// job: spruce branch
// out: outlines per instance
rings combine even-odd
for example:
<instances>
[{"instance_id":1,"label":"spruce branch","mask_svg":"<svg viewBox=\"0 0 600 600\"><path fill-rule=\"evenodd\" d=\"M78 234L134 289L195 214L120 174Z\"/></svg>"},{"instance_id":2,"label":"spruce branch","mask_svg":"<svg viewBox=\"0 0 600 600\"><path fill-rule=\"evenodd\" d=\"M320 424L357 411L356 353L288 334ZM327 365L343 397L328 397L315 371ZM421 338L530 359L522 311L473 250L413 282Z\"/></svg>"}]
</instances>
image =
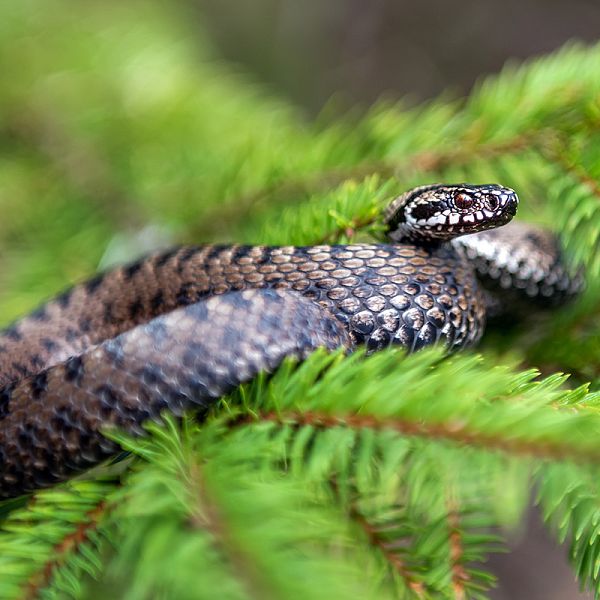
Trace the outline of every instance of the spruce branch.
<instances>
[{"instance_id":1,"label":"spruce branch","mask_svg":"<svg viewBox=\"0 0 600 600\"><path fill-rule=\"evenodd\" d=\"M190 463L190 475L189 484L192 488L192 493L196 498L196 505L192 510L190 521L193 527L200 528L209 532L216 545L231 564L232 574L240 582L247 597L259 599L272 596L273 591L261 574L261 570L235 542L235 538L229 530L229 525L221 513L219 505L210 495L209 489L202 473L202 467L197 460Z\"/></svg>"},{"instance_id":2,"label":"spruce branch","mask_svg":"<svg viewBox=\"0 0 600 600\"><path fill-rule=\"evenodd\" d=\"M512 454L533 457L544 460L548 459L571 460L577 462L589 462L594 463L600 460L600 448L575 448L569 442L555 443L539 440L512 439L505 435L485 434L476 430L469 430L468 424L456 419L441 423L423 423L391 418L381 419L366 415L334 415L312 411L303 413L279 411L275 413L260 413L234 422L237 426L246 425L255 421L273 422L279 425L306 426L322 429L345 427L352 429L391 430L403 435L422 437L431 440L447 440L463 445L477 447L491 451L498 450Z\"/></svg>"},{"instance_id":3,"label":"spruce branch","mask_svg":"<svg viewBox=\"0 0 600 600\"><path fill-rule=\"evenodd\" d=\"M398 526L398 521L395 520L388 524L373 523L363 515L355 505L351 505L349 513L349 516L364 532L369 542L373 547L377 548L391 568L405 581L407 587L419 598L425 597L425 587L422 581L419 580L403 559L401 551L403 550L402 541L395 535L390 540L390 528L394 535Z\"/></svg>"},{"instance_id":4,"label":"spruce branch","mask_svg":"<svg viewBox=\"0 0 600 600\"><path fill-rule=\"evenodd\" d=\"M56 544L48 560L37 573L32 574L29 578L26 585L23 597L28 600L33 600L39 597L41 592L50 582L55 574L56 570L65 563L70 554L81 553L83 544L90 541L91 535L97 528L100 521L104 516L107 506L106 502L103 500L94 508L85 515L85 519L78 523L77 528L72 532L68 534Z\"/></svg>"},{"instance_id":5,"label":"spruce branch","mask_svg":"<svg viewBox=\"0 0 600 600\"><path fill-rule=\"evenodd\" d=\"M100 555L109 542L110 535L102 526L109 503L107 499L115 484L110 481L84 481L71 482L55 489L40 492L21 508L11 512L3 522L0 538L0 598L34 598L43 597L47 588L53 589L56 597L78 597L82 586L80 581L84 574L96 576L101 569Z\"/></svg>"},{"instance_id":6,"label":"spruce branch","mask_svg":"<svg viewBox=\"0 0 600 600\"><path fill-rule=\"evenodd\" d=\"M399 576L408 590L412 592L416 598L426 598L426 589L423 581L419 578L418 571L423 565L409 565L406 558L409 554L407 550L412 542L411 538L414 534L407 525L406 512L404 508L399 506L380 507L367 509L361 508L360 494L355 493L349 502L343 503L346 507L349 519L357 525L366 537L370 545L377 549L392 572ZM343 502L338 485L334 477L331 481L332 490L339 502Z\"/></svg>"},{"instance_id":7,"label":"spruce branch","mask_svg":"<svg viewBox=\"0 0 600 600\"><path fill-rule=\"evenodd\" d=\"M466 596L465 587L469 580L469 576L462 563L464 555L459 515L460 511L458 503L456 499L447 494L446 498L447 512L447 519L449 531L449 544L452 588L456 600L464 600Z\"/></svg>"},{"instance_id":8,"label":"spruce branch","mask_svg":"<svg viewBox=\"0 0 600 600\"><path fill-rule=\"evenodd\" d=\"M600 426L600 418L594 411L576 412L555 408L569 404L570 392L559 390L565 379L561 376L552 376L538 382L532 380L534 372L515 374L513 380L501 369L487 371L476 357L456 357L440 362L440 351L424 351L415 356L405 356L403 352L391 349L363 360L360 353L340 362L341 355L330 357L317 352L294 372L290 365L277 373L265 388L263 384L247 387L244 392L245 403L253 402L252 414L232 414L230 426L235 427L264 422L285 426L327 429L345 427L355 430L393 431L397 434L452 441L460 444L550 460L560 459L594 463L600 456L600 450L594 434ZM578 402L595 404L598 394L587 394L585 386L577 395ZM417 385L418 381L427 381L427 388ZM570 437L568 431L579 433ZM582 435L587 428L590 436Z\"/></svg>"},{"instance_id":9,"label":"spruce branch","mask_svg":"<svg viewBox=\"0 0 600 600\"><path fill-rule=\"evenodd\" d=\"M124 488L114 519L122 542L111 571L121 586L141 594L158 588L178 598L210 598L217 587L222 598L285 597L345 598L351 589L362 589L366 597L390 597L384 587L374 592L368 582L361 582L360 573L350 557L358 551L352 547L343 515L314 495L315 489L302 478L283 477L278 469L281 447L266 431L250 432L241 430L227 439L221 438L222 427L217 423L208 423L201 428L191 419L185 419L181 431L172 418L166 417L166 429L151 424L147 439L130 439L115 432L115 438L134 453L150 462L136 472ZM172 557L164 545L174 538L179 540L179 552ZM196 564L195 568L182 572L177 564ZM148 498L161 498L160 502L149 503ZM205 559L197 565L199 551ZM367 569L371 559L365 555Z\"/></svg>"}]
</instances>

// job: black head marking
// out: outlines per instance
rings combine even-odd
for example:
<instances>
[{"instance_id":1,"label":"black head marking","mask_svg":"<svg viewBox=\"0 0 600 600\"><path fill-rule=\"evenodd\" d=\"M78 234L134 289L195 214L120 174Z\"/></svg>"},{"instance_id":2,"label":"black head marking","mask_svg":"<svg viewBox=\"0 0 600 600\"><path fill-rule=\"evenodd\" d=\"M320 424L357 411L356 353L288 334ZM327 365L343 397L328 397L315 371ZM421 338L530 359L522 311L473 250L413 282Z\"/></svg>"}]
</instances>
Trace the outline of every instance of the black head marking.
<instances>
[{"instance_id":1,"label":"black head marking","mask_svg":"<svg viewBox=\"0 0 600 600\"><path fill-rule=\"evenodd\" d=\"M517 212L518 198L515 192L509 188L494 184L481 185L464 183L453 185L434 184L413 189L393 201L386 212L385 219L389 229L389 236L396 241L407 240L428 243L435 243L449 240L458 236L488 230L508 223Z\"/></svg>"}]
</instances>

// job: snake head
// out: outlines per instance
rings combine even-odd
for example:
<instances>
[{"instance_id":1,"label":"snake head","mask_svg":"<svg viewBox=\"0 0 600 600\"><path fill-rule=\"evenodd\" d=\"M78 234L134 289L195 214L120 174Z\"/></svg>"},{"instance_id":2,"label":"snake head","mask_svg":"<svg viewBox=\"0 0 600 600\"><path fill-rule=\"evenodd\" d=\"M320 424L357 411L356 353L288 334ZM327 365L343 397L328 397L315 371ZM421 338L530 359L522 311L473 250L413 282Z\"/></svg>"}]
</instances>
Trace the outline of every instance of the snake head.
<instances>
[{"instance_id":1,"label":"snake head","mask_svg":"<svg viewBox=\"0 0 600 600\"><path fill-rule=\"evenodd\" d=\"M479 185L463 183L454 185L436 184L418 187L407 192L393 201L388 208L385 215L385 221L388 226L390 238L396 241L440 242L449 240L461 235L474 233L495 228L509 222L516 213L518 205L518 196L512 189L494 184Z\"/></svg>"}]
</instances>

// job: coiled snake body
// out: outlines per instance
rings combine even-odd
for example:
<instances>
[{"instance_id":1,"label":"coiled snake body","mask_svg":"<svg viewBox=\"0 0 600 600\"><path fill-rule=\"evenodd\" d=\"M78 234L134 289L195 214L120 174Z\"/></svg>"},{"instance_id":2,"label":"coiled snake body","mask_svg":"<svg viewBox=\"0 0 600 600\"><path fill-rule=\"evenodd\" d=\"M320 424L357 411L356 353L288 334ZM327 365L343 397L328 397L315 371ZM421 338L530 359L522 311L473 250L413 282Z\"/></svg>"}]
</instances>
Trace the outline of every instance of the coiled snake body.
<instances>
[{"instance_id":1,"label":"coiled snake body","mask_svg":"<svg viewBox=\"0 0 600 600\"><path fill-rule=\"evenodd\" d=\"M555 242L548 232L516 229L502 236L487 230L507 223L516 212L517 197L508 187L463 185L454 186L434 185L413 189L394 201L385 215L392 243L302 247L222 246L186 247L153 256L79 284L0 333L0 497L9 497L52 484L113 454L118 448L100 432L106 426L116 426L131 433L141 433L144 420L157 419L165 408L178 415L192 406L201 408L263 370L273 370L285 356L304 357L318 346L352 348L361 343L373 351L395 343L412 351L439 342L454 350L474 344L482 334L486 313L486 298L476 279L474 267L500 290L507 289L528 301L564 299L576 293L582 282L568 275ZM547 252L538 264L527 250L515 261L513 251L504 256L508 238L510 248L528 243L538 251L542 238ZM461 243L449 241L468 233Z\"/></svg>"}]
</instances>

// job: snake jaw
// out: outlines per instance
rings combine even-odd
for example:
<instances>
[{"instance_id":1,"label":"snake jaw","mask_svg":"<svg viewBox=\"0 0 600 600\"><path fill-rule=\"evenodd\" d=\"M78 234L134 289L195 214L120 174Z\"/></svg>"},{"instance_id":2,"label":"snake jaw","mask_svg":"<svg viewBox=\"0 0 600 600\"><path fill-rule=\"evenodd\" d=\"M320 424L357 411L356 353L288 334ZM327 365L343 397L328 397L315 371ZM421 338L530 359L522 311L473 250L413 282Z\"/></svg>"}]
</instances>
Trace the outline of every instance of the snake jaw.
<instances>
[{"instance_id":1,"label":"snake jaw","mask_svg":"<svg viewBox=\"0 0 600 600\"><path fill-rule=\"evenodd\" d=\"M455 185L437 184L416 188L404 194L392 202L386 214L385 220L390 230L389 235L394 241L416 241L427 243L448 241L458 236L488 230L508 223L516 213L518 205L518 197L512 189L495 184L479 185L463 183Z\"/></svg>"}]
</instances>

